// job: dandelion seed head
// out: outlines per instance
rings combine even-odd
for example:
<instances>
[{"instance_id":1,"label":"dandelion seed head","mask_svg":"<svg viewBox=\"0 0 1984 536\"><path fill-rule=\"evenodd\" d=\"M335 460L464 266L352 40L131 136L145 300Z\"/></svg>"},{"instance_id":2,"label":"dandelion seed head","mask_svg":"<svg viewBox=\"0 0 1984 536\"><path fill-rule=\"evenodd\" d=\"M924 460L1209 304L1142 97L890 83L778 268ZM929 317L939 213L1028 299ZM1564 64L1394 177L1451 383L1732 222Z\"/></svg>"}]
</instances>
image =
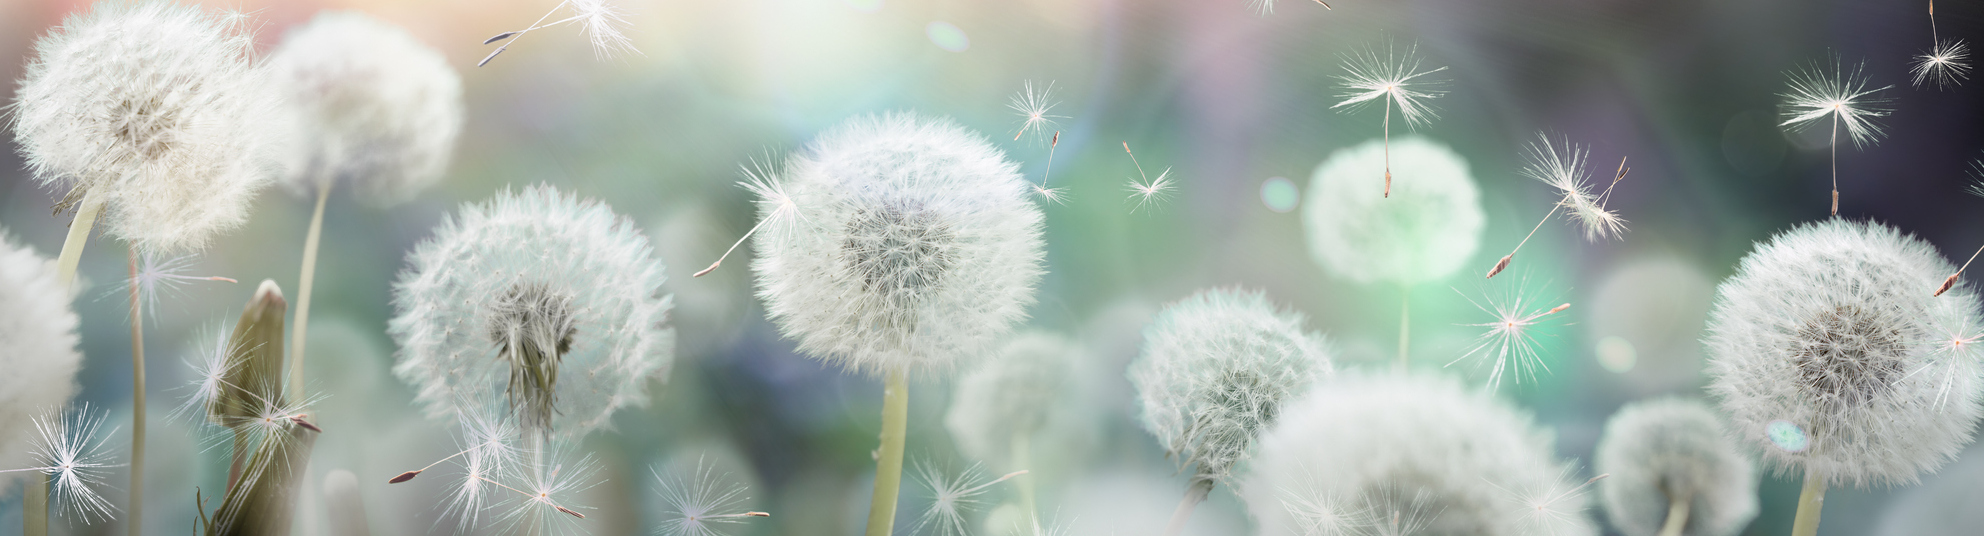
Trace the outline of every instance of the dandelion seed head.
<instances>
[{"instance_id":1,"label":"dandelion seed head","mask_svg":"<svg viewBox=\"0 0 1984 536\"><path fill-rule=\"evenodd\" d=\"M313 195L320 183L345 180L358 198L371 204L386 206L402 202L438 181L446 173L463 120L461 79L441 53L397 27L358 12L326 11L288 33L270 58L272 79L296 130L286 160L286 180L298 194Z\"/></svg>"},{"instance_id":2,"label":"dandelion seed head","mask_svg":"<svg viewBox=\"0 0 1984 536\"><path fill-rule=\"evenodd\" d=\"M965 374L954 388L945 424L961 452L974 459L1007 469L1029 469L1011 465L1015 437L1030 437L1046 425L1052 411L1065 407L1063 389L1086 350L1064 337L1044 332L1033 331L1015 335L994 354Z\"/></svg>"},{"instance_id":3,"label":"dandelion seed head","mask_svg":"<svg viewBox=\"0 0 1984 536\"><path fill-rule=\"evenodd\" d=\"M1555 457L1552 434L1537 425L1531 415L1484 391L1468 389L1455 380L1430 376L1343 372L1286 406L1281 419L1261 438L1260 447L1239 489L1263 536L1302 535L1302 512L1286 508L1289 497L1332 498L1340 504L1359 504L1366 517L1361 534L1474 534L1492 536L1593 535L1598 529L1582 514L1586 498L1564 463Z\"/></svg>"},{"instance_id":4,"label":"dandelion seed head","mask_svg":"<svg viewBox=\"0 0 1984 536\"><path fill-rule=\"evenodd\" d=\"M1970 69L1968 45L1960 40L1939 40L1930 51L1916 56L1910 70L1913 86L1920 87L1927 82L1932 82L1939 88L1954 87L1967 78Z\"/></svg>"},{"instance_id":5,"label":"dandelion seed head","mask_svg":"<svg viewBox=\"0 0 1984 536\"><path fill-rule=\"evenodd\" d=\"M1443 96L1445 91L1436 89L1442 82L1429 78L1421 78L1445 70L1444 66L1421 71L1422 59L1416 55L1416 45L1410 46L1400 55L1388 43L1382 56L1375 47L1344 56L1344 74L1339 77L1344 91L1339 96L1344 99L1331 107L1351 111L1370 106L1373 101L1387 100L1410 128L1432 121L1438 114L1424 102Z\"/></svg>"},{"instance_id":6,"label":"dandelion seed head","mask_svg":"<svg viewBox=\"0 0 1984 536\"><path fill-rule=\"evenodd\" d=\"M942 374L976 358L1024 316L1042 271L1041 211L1027 199L1028 185L1012 162L983 138L946 120L903 114L855 118L825 132L787 163L780 184L795 208L786 232L757 233L754 267L758 292L772 321L808 355L858 372L877 373L893 370Z\"/></svg>"},{"instance_id":7,"label":"dandelion seed head","mask_svg":"<svg viewBox=\"0 0 1984 536\"><path fill-rule=\"evenodd\" d=\"M1359 283L1388 282L1406 286L1443 279L1453 274L1476 252L1485 222L1477 187L1465 160L1446 146L1422 137L1404 137L1391 145L1393 173L1413 179L1396 182L1389 198L1379 196L1382 185L1374 179L1385 168L1384 145L1377 139L1335 152L1315 170L1300 207L1312 257L1329 273Z\"/></svg>"},{"instance_id":8,"label":"dandelion seed head","mask_svg":"<svg viewBox=\"0 0 1984 536\"><path fill-rule=\"evenodd\" d=\"M1566 216L1581 224L1585 231L1586 238L1591 241L1619 236L1624 232L1626 221L1615 212L1607 209L1601 196L1592 191L1586 166L1589 148L1565 142L1562 152L1543 135L1539 135L1539 139L1528 146L1529 165L1523 171L1524 175L1545 183L1558 191L1561 197L1557 204L1565 211Z\"/></svg>"},{"instance_id":9,"label":"dandelion seed head","mask_svg":"<svg viewBox=\"0 0 1984 536\"><path fill-rule=\"evenodd\" d=\"M105 486L108 469L114 467L114 453L104 447L108 437L115 430L103 431L102 426L109 413L100 411L93 412L87 404L65 416L59 409L35 419L34 424L38 437L34 450L34 463L44 468L41 473L49 479L49 493L53 509L90 524L109 520L117 509L97 491Z\"/></svg>"},{"instance_id":10,"label":"dandelion seed head","mask_svg":"<svg viewBox=\"0 0 1984 536\"><path fill-rule=\"evenodd\" d=\"M1662 528L1672 501L1686 501L1689 506L1688 522L1681 533L1687 536L1731 536L1743 530L1758 514L1756 471L1751 460L1727 434L1727 427L1711 408L1702 402L1671 397L1629 404L1609 418L1595 452L1596 471L1612 475L1598 483L1604 509L1613 526L1629 536L1653 536Z\"/></svg>"},{"instance_id":11,"label":"dandelion seed head","mask_svg":"<svg viewBox=\"0 0 1984 536\"><path fill-rule=\"evenodd\" d=\"M105 204L101 220L108 233L145 251L172 252L202 249L215 234L245 224L249 203L267 179L281 137L268 117L277 104L262 69L252 65L253 41L241 14L208 11L164 1L98 2L86 13L73 15L35 43L35 57L27 63L15 95L13 131L29 169L42 186L67 192L66 204L94 196Z\"/></svg>"},{"instance_id":12,"label":"dandelion seed head","mask_svg":"<svg viewBox=\"0 0 1984 536\"><path fill-rule=\"evenodd\" d=\"M1976 295L1963 284L1936 298L1921 289L1956 269L1929 244L1885 225L1836 219L1798 226L1758 245L1719 287L1704 342L1708 355L1709 388L1730 416L1734 436L1761 452L1765 465L1785 475L1795 469L1814 471L1834 484L1910 483L1948 461L1969 442L1980 412L1975 360L1942 360L1937 326L1977 325ZM1795 452L1774 446L1768 435L1769 423L1783 420L1807 432L1809 447ZM1913 373L1943 365L1955 368L1947 390L1941 375Z\"/></svg>"},{"instance_id":13,"label":"dandelion seed head","mask_svg":"<svg viewBox=\"0 0 1984 536\"><path fill-rule=\"evenodd\" d=\"M400 347L394 373L417 389L419 399L431 417L457 417L489 410L481 405L497 404L529 434L577 437L604 424L617 408L646 402L645 386L650 378L665 378L673 360L675 332L668 322L673 298L663 289L664 269L635 225L600 202L580 199L547 186L531 186L520 192L503 191L487 202L466 204L436 228L435 236L414 249L395 287L395 315L387 327Z\"/></svg>"},{"instance_id":14,"label":"dandelion seed head","mask_svg":"<svg viewBox=\"0 0 1984 536\"><path fill-rule=\"evenodd\" d=\"M0 228L0 341L6 341L8 350L0 353L0 385L0 469L24 467L31 463L32 449L30 442L36 428L36 416L66 405L76 390L76 374L83 358L79 350L78 317L71 308L71 293L58 281L53 263ZM0 489L7 489L25 473L0 473Z\"/></svg>"},{"instance_id":15,"label":"dandelion seed head","mask_svg":"<svg viewBox=\"0 0 1984 536\"><path fill-rule=\"evenodd\" d=\"M1204 290L1164 308L1144 330L1143 350L1127 371L1141 407L1140 423L1183 468L1196 467L1196 478L1223 480L1237 463L1246 458L1258 435L1275 422L1285 403L1308 390L1318 379L1330 374L1332 363L1321 334L1303 331L1304 314L1276 309L1263 293L1233 289Z\"/></svg>"},{"instance_id":16,"label":"dandelion seed head","mask_svg":"<svg viewBox=\"0 0 1984 536\"><path fill-rule=\"evenodd\" d=\"M1873 143L1885 135L1884 128L1873 119L1887 115L1889 100L1878 94L1892 86L1869 89L1870 79L1864 72L1864 65L1856 63L1849 70L1836 55L1829 64L1822 62L1806 65L1789 74L1789 89L1782 95L1782 126L1799 131L1817 127L1826 127L1830 121L1837 121L1857 147Z\"/></svg>"}]
</instances>

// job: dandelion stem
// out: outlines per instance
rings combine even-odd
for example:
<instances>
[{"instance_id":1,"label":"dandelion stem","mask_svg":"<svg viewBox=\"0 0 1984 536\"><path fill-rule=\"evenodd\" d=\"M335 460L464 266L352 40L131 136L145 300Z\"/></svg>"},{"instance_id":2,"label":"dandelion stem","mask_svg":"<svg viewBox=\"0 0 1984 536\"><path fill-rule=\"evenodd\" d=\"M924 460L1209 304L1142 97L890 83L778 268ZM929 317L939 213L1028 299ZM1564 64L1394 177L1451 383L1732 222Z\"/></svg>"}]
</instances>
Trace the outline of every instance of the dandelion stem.
<instances>
[{"instance_id":1,"label":"dandelion stem","mask_svg":"<svg viewBox=\"0 0 1984 536\"><path fill-rule=\"evenodd\" d=\"M1670 498L1670 507L1664 523L1657 536L1681 536L1688 520L1692 497L1685 497L1677 498Z\"/></svg>"},{"instance_id":2,"label":"dandelion stem","mask_svg":"<svg viewBox=\"0 0 1984 536\"><path fill-rule=\"evenodd\" d=\"M1043 171L1043 177L1041 183L1043 189L1047 184L1051 173L1054 154L1058 144L1059 131L1056 131L1053 135L1050 145L1050 152L1046 167Z\"/></svg>"},{"instance_id":3,"label":"dandelion stem","mask_svg":"<svg viewBox=\"0 0 1984 536\"><path fill-rule=\"evenodd\" d=\"M91 190L86 193L75 217L71 224L58 260L58 277L65 290L73 285L81 254L104 202L102 197Z\"/></svg>"},{"instance_id":4,"label":"dandelion stem","mask_svg":"<svg viewBox=\"0 0 1984 536\"><path fill-rule=\"evenodd\" d=\"M145 368L143 348L143 330L139 286L131 285L129 293L130 298L133 377L133 412L130 481L128 526L130 536L139 536L143 525L142 509L146 419L146 405ZM138 252L134 249L129 252L129 266L133 279L138 275Z\"/></svg>"},{"instance_id":5,"label":"dandelion stem","mask_svg":"<svg viewBox=\"0 0 1984 536\"><path fill-rule=\"evenodd\" d=\"M303 369L306 337L317 256L326 201L332 182L326 179L319 184L314 211L306 236L299 282L297 307L295 311L294 343L290 365L289 392L300 397L303 390Z\"/></svg>"},{"instance_id":6,"label":"dandelion stem","mask_svg":"<svg viewBox=\"0 0 1984 536\"><path fill-rule=\"evenodd\" d=\"M1184 527L1196 505L1204 501L1214 486L1215 480L1200 475L1194 478L1192 483L1171 518L1164 533L1164 536L1177 536L1182 534Z\"/></svg>"},{"instance_id":7,"label":"dandelion stem","mask_svg":"<svg viewBox=\"0 0 1984 536\"><path fill-rule=\"evenodd\" d=\"M24 525L23 530L24 536L47 536L48 517L47 506L48 497L47 476L38 472L28 477L23 493L23 500L22 504Z\"/></svg>"},{"instance_id":8,"label":"dandelion stem","mask_svg":"<svg viewBox=\"0 0 1984 536\"><path fill-rule=\"evenodd\" d=\"M880 447L876 452L877 470L866 532L866 536L891 536L900 484L908 415L908 401L906 373L900 369L889 371L885 377L882 428L880 435Z\"/></svg>"},{"instance_id":9,"label":"dandelion stem","mask_svg":"<svg viewBox=\"0 0 1984 536\"><path fill-rule=\"evenodd\" d=\"M1831 216L1837 216L1839 199L1839 191L1837 187L1837 135L1839 114L1836 110L1833 114L1831 139L1829 143L1831 155L1832 179L1832 193Z\"/></svg>"},{"instance_id":10,"label":"dandelion stem","mask_svg":"<svg viewBox=\"0 0 1984 536\"><path fill-rule=\"evenodd\" d=\"M1018 489L1022 511L1024 516L1023 523L1030 526L1037 522L1036 517L1036 497L1033 478L1029 476L1015 481L1015 485ZM1014 435L1011 446L1012 450L1011 460L1014 467L1028 467L1030 463L1030 432L1021 432Z\"/></svg>"},{"instance_id":11,"label":"dandelion stem","mask_svg":"<svg viewBox=\"0 0 1984 536\"><path fill-rule=\"evenodd\" d=\"M1401 316L1399 332L1399 355L1398 368L1401 373L1408 369L1409 329L1409 287L1401 287Z\"/></svg>"},{"instance_id":12,"label":"dandelion stem","mask_svg":"<svg viewBox=\"0 0 1984 536\"><path fill-rule=\"evenodd\" d=\"M1383 197L1388 198L1392 179L1389 169L1389 113L1392 103L1392 99L1388 98L1385 101L1385 112L1383 122L1383 133L1384 175L1385 183L1383 193Z\"/></svg>"},{"instance_id":13,"label":"dandelion stem","mask_svg":"<svg viewBox=\"0 0 1984 536\"><path fill-rule=\"evenodd\" d=\"M1826 479L1815 470L1808 467L1794 520L1792 536L1816 536L1826 489Z\"/></svg>"}]
</instances>

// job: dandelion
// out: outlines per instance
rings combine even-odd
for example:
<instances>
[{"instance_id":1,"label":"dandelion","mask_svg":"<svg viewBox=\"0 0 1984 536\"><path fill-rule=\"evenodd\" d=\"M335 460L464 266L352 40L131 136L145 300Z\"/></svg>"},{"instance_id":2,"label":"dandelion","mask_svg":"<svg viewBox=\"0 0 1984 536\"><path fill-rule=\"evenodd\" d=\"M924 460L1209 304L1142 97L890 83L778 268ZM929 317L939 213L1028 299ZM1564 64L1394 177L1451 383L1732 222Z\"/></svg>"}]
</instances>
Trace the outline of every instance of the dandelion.
<instances>
[{"instance_id":1,"label":"dandelion","mask_svg":"<svg viewBox=\"0 0 1984 536\"><path fill-rule=\"evenodd\" d=\"M1536 305L1537 300L1523 294L1519 287L1500 300L1492 296L1479 301L1469 298L1470 303L1494 318L1491 322L1466 325L1486 329L1467 353L1444 365L1448 367L1473 357L1490 363L1488 386L1491 391L1498 388L1505 375L1512 375L1519 385L1525 378L1533 380L1538 369L1548 373L1548 367L1537 350L1534 329L1545 321L1560 317L1552 316L1569 308L1572 304L1564 303L1546 310Z\"/></svg>"},{"instance_id":2,"label":"dandelion","mask_svg":"<svg viewBox=\"0 0 1984 536\"><path fill-rule=\"evenodd\" d=\"M1966 262L1944 280L1936 290L1932 293L1932 297L1940 296L1952 288L1965 270L1977 259L1979 254L1984 254L1984 247L1980 247ZM1973 183L1966 188L1966 192L1979 197L1984 197L1984 161L1976 161L1972 166Z\"/></svg>"},{"instance_id":3,"label":"dandelion","mask_svg":"<svg viewBox=\"0 0 1984 536\"><path fill-rule=\"evenodd\" d=\"M1276 309L1261 292L1219 289L1202 291L1164 308L1144 331L1144 348L1128 371L1142 411L1141 424L1184 469L1196 466L1186 495L1165 534L1177 535L1194 507L1246 457L1257 436L1274 423L1284 404L1331 371L1331 360L1321 335L1303 331L1304 315Z\"/></svg>"},{"instance_id":4,"label":"dandelion","mask_svg":"<svg viewBox=\"0 0 1984 536\"><path fill-rule=\"evenodd\" d=\"M1724 422L1704 403L1674 397L1629 404L1609 418L1595 455L1598 470L1614 476L1599 485L1603 504L1612 525L1629 536L1732 536L1748 526L1758 513L1756 475L1751 460L1727 434Z\"/></svg>"},{"instance_id":5,"label":"dandelion","mask_svg":"<svg viewBox=\"0 0 1984 536\"><path fill-rule=\"evenodd\" d=\"M1733 275L1720 286L1704 343L1709 353L1710 390L1730 415L1734 436L1762 450L1764 463L1780 473L1802 468L1806 481L1794 534L1813 534L1825 487L1835 484L1909 483L1946 462L1968 443L1980 412L1975 361L1957 360L1956 385L1945 391L1936 378L1909 372L1936 363L1936 326L1976 325L1977 301L1967 289L1954 289L1941 298L1920 295L1918 284L1951 267L1929 244L1884 225L1834 219L1782 232L1744 258ZM1803 431L1800 450L1779 448L1771 433L1779 420ZM1938 408L1938 397L1955 402Z\"/></svg>"},{"instance_id":6,"label":"dandelion","mask_svg":"<svg viewBox=\"0 0 1984 536\"><path fill-rule=\"evenodd\" d=\"M1524 175L1548 184L1560 192L1560 197L1553 207L1511 253L1501 258L1485 277L1490 278L1506 269L1513 257L1534 233L1559 210L1565 211L1566 216L1584 227L1587 240L1593 241L1623 234L1626 222L1615 212L1607 209L1605 205L1613 189L1629 172L1623 156L1613 181L1604 191L1594 194L1587 182L1585 162L1589 149L1568 143L1561 154L1545 136L1539 134L1539 141L1529 145L1530 165L1524 169Z\"/></svg>"},{"instance_id":7,"label":"dandelion","mask_svg":"<svg viewBox=\"0 0 1984 536\"><path fill-rule=\"evenodd\" d=\"M976 359L1024 315L1042 271L1041 211L1026 199L1026 182L1013 163L981 137L947 121L897 114L853 119L820 135L807 150L791 157L781 183L796 208L787 232L757 235L756 284L769 318L806 354L852 371L884 374L884 412L876 484L868 522L869 536L886 536L892 528L907 418L907 373L941 374Z\"/></svg>"},{"instance_id":8,"label":"dandelion","mask_svg":"<svg viewBox=\"0 0 1984 536\"><path fill-rule=\"evenodd\" d=\"M1132 179L1128 187L1130 193L1129 198L1138 202L1131 211L1145 207L1153 201L1160 201L1167 197L1173 187L1172 181L1168 177L1171 168L1167 168L1154 180L1150 179L1136 160L1127 143L1123 141L1123 146L1139 172L1141 180Z\"/></svg>"},{"instance_id":9,"label":"dandelion","mask_svg":"<svg viewBox=\"0 0 1984 536\"><path fill-rule=\"evenodd\" d=\"M1284 492L1279 504L1293 520L1294 533L1304 536L1362 536L1373 518L1380 519L1387 518L1400 522L1423 523L1420 515L1405 516L1403 512L1388 512L1384 514L1377 514L1361 508L1370 506L1357 501L1351 501L1335 495L1310 491L1302 492Z\"/></svg>"},{"instance_id":10,"label":"dandelion","mask_svg":"<svg viewBox=\"0 0 1984 536\"><path fill-rule=\"evenodd\" d=\"M1048 203L1064 204L1065 188L1051 188L1047 187L1048 180L1051 173L1054 151L1057 146L1060 132L1056 131L1053 135L1050 144L1050 150L1047 162L1047 166L1040 183L1032 186L1035 194Z\"/></svg>"},{"instance_id":11,"label":"dandelion","mask_svg":"<svg viewBox=\"0 0 1984 536\"><path fill-rule=\"evenodd\" d=\"M623 11L606 0L562 0L560 4L548 12L526 29L499 33L482 42L486 45L505 40L510 40L478 62L477 67L484 66L530 31L572 23L580 25L599 57L605 57L613 53L622 51L637 52L621 30L626 24ZM549 23L544 22L562 10L568 10L571 16Z\"/></svg>"},{"instance_id":12,"label":"dandelion","mask_svg":"<svg viewBox=\"0 0 1984 536\"><path fill-rule=\"evenodd\" d=\"M587 517L580 511L592 509L574 502L572 496L598 485L600 481L594 479L598 464L589 456L570 464L547 460L548 454L532 453L531 457L539 461L529 464L512 464L505 472L510 485L496 479L484 478L485 483L510 492L508 501L497 507L503 509L502 524L507 526L505 533L548 535L576 532L577 521Z\"/></svg>"},{"instance_id":13,"label":"dandelion","mask_svg":"<svg viewBox=\"0 0 1984 536\"><path fill-rule=\"evenodd\" d=\"M1022 92L1012 98L1008 107L1021 116L1021 122L1014 137L1015 142L1028 133L1040 134L1057 125L1054 119L1066 119L1066 116L1054 115L1050 113L1058 103L1052 100L1053 86L1052 80L1042 91L1035 92L1032 80L1024 81ZM1058 139L1058 130L1055 135Z\"/></svg>"},{"instance_id":14,"label":"dandelion","mask_svg":"<svg viewBox=\"0 0 1984 536\"><path fill-rule=\"evenodd\" d=\"M665 378L673 359L674 331L668 324L673 298L661 289L665 270L633 223L603 204L565 194L549 186L531 186L520 192L503 191L486 203L464 205L408 256L409 265L395 285L396 314L387 327L400 346L395 374L415 387L428 415L441 418L496 410L481 406L507 399L506 415L517 420L525 436L535 439L556 435L573 439L601 426L619 407L646 402L645 387L650 378Z\"/></svg>"},{"instance_id":15,"label":"dandelion","mask_svg":"<svg viewBox=\"0 0 1984 536\"><path fill-rule=\"evenodd\" d=\"M1416 127L1435 118L1437 113L1422 101L1431 100L1443 95L1444 91L1425 88L1439 83L1429 80L1414 80L1427 75L1446 70L1445 66L1420 71L1421 59L1416 56L1416 45L1408 48L1403 55L1394 54L1392 46L1388 44L1386 54L1380 57L1374 47L1345 57L1345 74L1339 77L1343 85L1342 100L1331 107L1352 111L1364 107L1374 100L1383 100L1385 104L1383 157L1384 183L1383 197L1389 197L1393 177L1389 163L1389 118L1393 107L1398 108L1399 114L1409 127Z\"/></svg>"},{"instance_id":16,"label":"dandelion","mask_svg":"<svg viewBox=\"0 0 1984 536\"><path fill-rule=\"evenodd\" d=\"M770 517L769 513L758 511L747 511L743 505L749 498L742 487L719 487L719 480L729 475L713 475L711 465L699 463L693 474L685 478L681 475L664 476L657 470L651 470L663 490L663 497L673 513L655 533L671 536L723 536L723 526L741 523L752 517Z\"/></svg>"},{"instance_id":17,"label":"dandelion","mask_svg":"<svg viewBox=\"0 0 1984 536\"><path fill-rule=\"evenodd\" d=\"M742 185L749 192L758 197L761 210L764 214L758 223L729 247L719 259L706 268L692 275L692 277L701 277L717 269L728 256L760 229L770 225L776 232L786 231L790 223L799 213L797 205L786 191L783 183L779 182L774 173L766 170L763 166L754 165L741 168L747 179Z\"/></svg>"},{"instance_id":18,"label":"dandelion","mask_svg":"<svg viewBox=\"0 0 1984 536\"><path fill-rule=\"evenodd\" d=\"M1966 78L1971 67L1968 63L1968 45L1960 39L1945 41L1940 39L1936 29L1933 0L1930 0L1928 12L1932 31L1932 47L1930 51L1917 56L1910 70L1914 86L1921 87L1925 81L1933 80L1939 88L1954 86Z\"/></svg>"},{"instance_id":19,"label":"dandelion","mask_svg":"<svg viewBox=\"0 0 1984 536\"><path fill-rule=\"evenodd\" d=\"M1311 390L1310 394L1285 406L1275 425L1264 434L1240 490L1262 536L1302 535L1302 512L1287 509L1290 489L1304 493L1302 497L1334 498L1338 504L1359 504L1367 519L1355 527L1358 534L1477 534L1487 536L1530 536L1540 534L1596 535L1598 529L1582 513L1587 499L1566 464L1554 455L1552 434L1538 426L1532 416L1488 392L1469 389L1452 379L1404 374L1343 373Z\"/></svg>"},{"instance_id":20,"label":"dandelion","mask_svg":"<svg viewBox=\"0 0 1984 536\"><path fill-rule=\"evenodd\" d=\"M1018 470L988 481L975 464L958 473L954 478L931 464L920 464L918 470L918 477L927 487L931 495L931 503L911 532L920 533L927 527L935 527L938 533L947 536L964 536L969 534L965 518L968 513L983 505L979 496L997 484L1025 474L1027 470Z\"/></svg>"},{"instance_id":21,"label":"dandelion","mask_svg":"<svg viewBox=\"0 0 1984 536\"><path fill-rule=\"evenodd\" d=\"M1061 407L1063 388L1085 350L1063 336L1042 332L1027 332L1016 335L999 349L997 354L959 380L953 392L951 405L944 422L961 451L971 457L1003 468L1026 469L1026 440L1044 427L1055 409Z\"/></svg>"},{"instance_id":22,"label":"dandelion","mask_svg":"<svg viewBox=\"0 0 1984 536\"><path fill-rule=\"evenodd\" d=\"M87 404L66 417L60 409L32 419L37 435L32 452L37 467L3 470L0 474L19 473L39 474L46 480L29 483L33 488L39 489L45 502L51 491L55 509L86 523L108 521L116 509L96 490L105 486L106 469L118 466L110 463L114 455L104 448L107 436L115 432L101 430L108 412L92 412ZM24 507L27 518L41 517L45 527L46 510Z\"/></svg>"},{"instance_id":23,"label":"dandelion","mask_svg":"<svg viewBox=\"0 0 1984 536\"><path fill-rule=\"evenodd\" d=\"M1330 274L1361 284L1381 282L1396 284L1401 290L1400 365L1406 365L1409 345L1409 297L1412 286L1449 277L1475 254L1485 222L1477 187L1465 160L1446 146L1422 137L1407 137L1400 140L1401 171L1412 174L1416 180L1399 185L1400 200L1369 198L1368 172L1384 167L1384 150L1376 140L1334 152L1313 172L1302 207L1303 224L1311 256Z\"/></svg>"},{"instance_id":24,"label":"dandelion","mask_svg":"<svg viewBox=\"0 0 1984 536\"><path fill-rule=\"evenodd\" d=\"M76 375L82 361L77 330L79 321L70 304L71 294L59 281L48 260L0 229L0 340L6 341L8 351L0 352L0 368L8 372L0 375L0 468L26 466L33 454L26 448L26 439L34 435L36 412L65 405L76 390ZM10 487L16 475L0 474L0 488Z\"/></svg>"},{"instance_id":25,"label":"dandelion","mask_svg":"<svg viewBox=\"0 0 1984 536\"><path fill-rule=\"evenodd\" d=\"M1784 100L1781 126L1797 130L1809 129L1824 119L1831 118L1831 132L1829 140L1832 162L1832 215L1838 214L1837 137L1841 124L1845 126L1850 139L1858 147L1873 143L1886 134L1883 129L1873 118L1888 115L1887 100L1876 94L1892 86L1867 89L1870 80L1863 72L1863 64L1855 64L1850 71L1844 68L1839 57L1834 56L1830 66L1820 63L1811 64L1789 75L1789 91L1781 95Z\"/></svg>"},{"instance_id":26,"label":"dandelion","mask_svg":"<svg viewBox=\"0 0 1984 536\"><path fill-rule=\"evenodd\" d=\"M216 276L196 276L186 274L191 269L193 254L163 259L157 253L145 252L140 254L139 270L127 280L122 290L140 295L144 310L156 319L156 308L160 291L176 291L184 284L195 281L218 281L232 283L239 283L231 278Z\"/></svg>"}]
</instances>

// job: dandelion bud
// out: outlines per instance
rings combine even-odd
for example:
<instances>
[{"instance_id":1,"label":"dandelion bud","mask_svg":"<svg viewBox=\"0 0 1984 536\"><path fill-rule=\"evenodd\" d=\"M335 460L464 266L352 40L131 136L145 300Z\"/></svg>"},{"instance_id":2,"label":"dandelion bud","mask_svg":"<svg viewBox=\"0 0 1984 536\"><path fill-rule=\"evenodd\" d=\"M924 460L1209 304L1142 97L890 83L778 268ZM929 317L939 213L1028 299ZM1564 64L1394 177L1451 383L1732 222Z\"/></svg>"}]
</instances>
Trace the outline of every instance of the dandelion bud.
<instances>
[{"instance_id":1,"label":"dandelion bud","mask_svg":"<svg viewBox=\"0 0 1984 536\"><path fill-rule=\"evenodd\" d=\"M285 405L281 383L283 364L284 317L287 305L278 286L270 279L261 283L244 309L225 350L226 354L220 394L210 406L209 420L232 429L264 417L268 407Z\"/></svg>"}]
</instances>

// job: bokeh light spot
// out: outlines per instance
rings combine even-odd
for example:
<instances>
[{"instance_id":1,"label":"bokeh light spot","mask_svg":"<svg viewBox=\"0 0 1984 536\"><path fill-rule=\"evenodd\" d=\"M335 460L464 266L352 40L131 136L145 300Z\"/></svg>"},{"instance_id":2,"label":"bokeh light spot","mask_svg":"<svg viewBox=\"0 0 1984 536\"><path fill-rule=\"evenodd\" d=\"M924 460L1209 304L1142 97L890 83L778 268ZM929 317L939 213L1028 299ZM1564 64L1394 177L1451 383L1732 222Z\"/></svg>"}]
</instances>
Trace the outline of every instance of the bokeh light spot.
<instances>
[{"instance_id":1,"label":"bokeh light spot","mask_svg":"<svg viewBox=\"0 0 1984 536\"><path fill-rule=\"evenodd\" d=\"M1279 213L1287 213L1297 208L1300 197L1296 184L1284 177L1273 177L1268 179L1262 184L1260 193L1262 201L1270 210Z\"/></svg>"},{"instance_id":2,"label":"bokeh light spot","mask_svg":"<svg viewBox=\"0 0 1984 536\"><path fill-rule=\"evenodd\" d=\"M1795 453L1805 451L1809 446L1809 438L1804 430L1797 425L1785 420L1775 420L1767 424L1766 431L1767 437L1777 446L1785 451Z\"/></svg>"},{"instance_id":3,"label":"bokeh light spot","mask_svg":"<svg viewBox=\"0 0 1984 536\"><path fill-rule=\"evenodd\" d=\"M869 13L878 11L883 6L883 0L846 0L848 5L855 10L860 12Z\"/></svg>"},{"instance_id":4,"label":"bokeh light spot","mask_svg":"<svg viewBox=\"0 0 1984 536\"><path fill-rule=\"evenodd\" d=\"M1612 372L1621 374L1631 371L1637 363L1637 352L1631 342L1621 337L1615 336L1606 336L1598 342L1595 349L1597 359L1604 368Z\"/></svg>"},{"instance_id":5,"label":"bokeh light spot","mask_svg":"<svg viewBox=\"0 0 1984 536\"><path fill-rule=\"evenodd\" d=\"M932 21L926 28L926 32L930 41L941 49L952 52L963 52L969 48L969 40L965 32L956 26L942 21Z\"/></svg>"}]
</instances>

